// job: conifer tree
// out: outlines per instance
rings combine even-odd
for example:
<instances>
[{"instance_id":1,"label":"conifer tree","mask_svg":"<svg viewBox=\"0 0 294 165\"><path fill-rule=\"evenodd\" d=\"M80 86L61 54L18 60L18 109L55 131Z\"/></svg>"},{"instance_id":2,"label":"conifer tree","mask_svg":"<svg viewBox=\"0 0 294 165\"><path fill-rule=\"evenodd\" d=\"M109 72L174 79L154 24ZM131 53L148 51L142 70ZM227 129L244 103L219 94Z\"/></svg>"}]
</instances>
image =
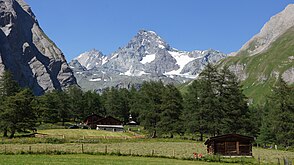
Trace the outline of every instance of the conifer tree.
<instances>
[{"instance_id":1,"label":"conifer tree","mask_svg":"<svg viewBox=\"0 0 294 165\"><path fill-rule=\"evenodd\" d=\"M231 72L226 67L221 70L217 70L215 66L208 64L201 74L199 75L199 79L194 81L190 86L187 94L185 98L185 110L188 116L187 117L188 121L186 123L187 128L189 132L199 131L200 135L200 140L203 140L203 134L208 133L214 136L227 133L244 133L248 134L249 131L253 126L249 120L250 116L250 112L247 103L247 99L242 92L242 88L236 76Z\"/></svg>"},{"instance_id":2,"label":"conifer tree","mask_svg":"<svg viewBox=\"0 0 294 165\"><path fill-rule=\"evenodd\" d=\"M13 78L13 76L11 72L7 70L5 70L2 74L0 78L0 106L0 112L3 112L4 110L3 103L6 98L10 96L14 96L16 93L20 91L20 89L19 85ZM0 121L0 126L3 131L3 135L4 137L8 137L7 130L8 132L6 124L2 121ZM0 118L1 120L1 115Z\"/></svg>"},{"instance_id":3,"label":"conifer tree","mask_svg":"<svg viewBox=\"0 0 294 165\"><path fill-rule=\"evenodd\" d=\"M246 128L245 126L249 124L247 119L249 118L249 108L247 103L247 99L243 93L242 88L238 79L227 67L225 67L220 71L219 75L218 86L218 90L219 106L222 110L220 111L224 114L222 122L222 129L223 127L222 133L244 133Z\"/></svg>"},{"instance_id":4,"label":"conifer tree","mask_svg":"<svg viewBox=\"0 0 294 165\"><path fill-rule=\"evenodd\" d=\"M208 112L204 110L206 109L201 108L200 97L201 93L201 85L198 80L194 80L190 86L188 86L188 91L186 95L185 94L184 107L184 112L182 116L182 117L185 122L185 127L188 133L197 134L199 131L200 136L199 140L203 142L203 136L206 131L207 133L208 125L208 117L209 119Z\"/></svg>"},{"instance_id":5,"label":"conifer tree","mask_svg":"<svg viewBox=\"0 0 294 165\"><path fill-rule=\"evenodd\" d=\"M160 121L158 122L159 132L167 134L170 134L170 138L171 136L172 138L175 133L180 133L183 128L182 127L182 121L180 120L180 116L182 112L183 108L182 101L183 103L183 99L181 94L175 86L171 84L167 84L169 85L166 85L165 89L162 94L162 102L161 106Z\"/></svg>"},{"instance_id":6,"label":"conifer tree","mask_svg":"<svg viewBox=\"0 0 294 165\"><path fill-rule=\"evenodd\" d=\"M5 110L0 113L1 119L4 123L9 131L11 132L10 138L13 138L16 131L23 131L26 129L30 129L35 126L36 118L34 110L32 107L32 104L34 97L32 93L33 92L28 89L24 89L12 96L8 96L4 101L3 103L4 107Z\"/></svg>"},{"instance_id":7,"label":"conifer tree","mask_svg":"<svg viewBox=\"0 0 294 165\"><path fill-rule=\"evenodd\" d=\"M162 96L165 87L161 81L157 82L152 81L150 82L144 82L139 92L139 96L137 100L137 104L142 109L138 109L139 119L140 122L143 127L150 133L152 138L158 137L157 136L158 129L158 124L160 120L160 115L162 111L161 109L162 101Z\"/></svg>"},{"instance_id":8,"label":"conifer tree","mask_svg":"<svg viewBox=\"0 0 294 165\"><path fill-rule=\"evenodd\" d=\"M101 98L100 95L96 93L91 91L88 91L84 93L83 98L83 105L81 109L82 109L82 114L81 119L83 119L87 116L93 113L96 114L103 116L107 115L106 114L105 109L104 110L103 106L101 102Z\"/></svg>"},{"instance_id":9,"label":"conifer tree","mask_svg":"<svg viewBox=\"0 0 294 165\"><path fill-rule=\"evenodd\" d=\"M294 92L294 88L290 86L286 85L288 84L280 78L278 83L276 87L272 90L274 91L273 95L270 99L272 110L270 113L269 117L272 121L273 130L275 133L275 139L277 144L281 144L286 147L290 146L294 144Z\"/></svg>"},{"instance_id":10,"label":"conifer tree","mask_svg":"<svg viewBox=\"0 0 294 165\"><path fill-rule=\"evenodd\" d=\"M201 113L205 113L209 117L205 120L209 121L206 126L207 126L207 131L212 135L218 135L222 132L221 131L222 120L224 116L224 113L219 105L219 101L218 94L219 94L218 87L218 80L219 76L216 67L210 64L208 64L201 74L199 76L199 82L201 87L200 90L199 100L200 102L200 109Z\"/></svg>"},{"instance_id":11,"label":"conifer tree","mask_svg":"<svg viewBox=\"0 0 294 165\"><path fill-rule=\"evenodd\" d=\"M84 92L77 86L71 86L65 91L68 96L69 102L69 108L72 113L72 115L71 117L75 120L73 121L82 120L87 116L84 113L84 103L83 105L84 97Z\"/></svg>"}]
</instances>

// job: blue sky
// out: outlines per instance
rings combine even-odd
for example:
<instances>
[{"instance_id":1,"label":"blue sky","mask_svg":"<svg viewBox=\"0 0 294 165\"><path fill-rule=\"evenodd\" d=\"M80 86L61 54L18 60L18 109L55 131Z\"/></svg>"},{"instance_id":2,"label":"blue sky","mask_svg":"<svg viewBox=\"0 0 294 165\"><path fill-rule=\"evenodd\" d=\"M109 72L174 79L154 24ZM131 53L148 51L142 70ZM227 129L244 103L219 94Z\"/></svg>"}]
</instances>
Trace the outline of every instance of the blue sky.
<instances>
[{"instance_id":1,"label":"blue sky","mask_svg":"<svg viewBox=\"0 0 294 165\"><path fill-rule=\"evenodd\" d=\"M56 44L63 52L69 61L81 53L94 48L108 54L114 51L119 47L125 46L130 39L141 29L150 30L154 31L173 47L182 50L204 50L210 48L218 50L227 53L236 51L255 34L259 32L263 25L274 15L280 12L289 4L294 2L294 0L25 0L32 8L42 28L45 32Z\"/></svg>"}]
</instances>

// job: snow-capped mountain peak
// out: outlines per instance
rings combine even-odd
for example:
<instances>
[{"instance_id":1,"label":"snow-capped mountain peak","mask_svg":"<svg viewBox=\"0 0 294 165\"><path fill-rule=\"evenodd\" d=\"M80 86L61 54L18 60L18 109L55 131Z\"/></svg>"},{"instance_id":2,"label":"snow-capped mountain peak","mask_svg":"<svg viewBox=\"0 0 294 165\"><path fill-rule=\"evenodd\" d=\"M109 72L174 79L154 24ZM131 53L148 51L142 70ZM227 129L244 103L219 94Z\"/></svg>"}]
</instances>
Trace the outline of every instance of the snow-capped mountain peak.
<instances>
[{"instance_id":1,"label":"snow-capped mountain peak","mask_svg":"<svg viewBox=\"0 0 294 165\"><path fill-rule=\"evenodd\" d=\"M157 48L164 49L170 49L170 46L158 35L154 31L140 30L137 34L137 35L133 37L126 47L127 48L138 49L136 50L144 48L145 50L152 49L159 49ZM151 53L150 51L149 53Z\"/></svg>"},{"instance_id":2,"label":"snow-capped mountain peak","mask_svg":"<svg viewBox=\"0 0 294 165\"><path fill-rule=\"evenodd\" d=\"M73 60L76 60L83 66L88 70L98 66L100 66L106 63L107 61L107 56L103 55L103 53L95 49L92 50L81 54L76 58Z\"/></svg>"},{"instance_id":3,"label":"snow-capped mountain peak","mask_svg":"<svg viewBox=\"0 0 294 165\"><path fill-rule=\"evenodd\" d=\"M182 83L197 77L197 76L208 62L214 63L226 56L225 54L214 50L208 50L200 51L196 50L191 52L178 50L172 47L153 31L140 30L127 44L108 56L104 56L101 52L96 51L92 51L81 54L77 59L81 65L88 69L87 71L77 70L74 71L79 74L76 75L81 86L85 85L88 90L90 85L92 89L101 89L105 87L121 85L124 86L132 84L139 84L145 81L161 79L163 82L170 83ZM74 69L81 68L77 62L72 62ZM95 85L93 81L93 80L95 80Z\"/></svg>"}]
</instances>

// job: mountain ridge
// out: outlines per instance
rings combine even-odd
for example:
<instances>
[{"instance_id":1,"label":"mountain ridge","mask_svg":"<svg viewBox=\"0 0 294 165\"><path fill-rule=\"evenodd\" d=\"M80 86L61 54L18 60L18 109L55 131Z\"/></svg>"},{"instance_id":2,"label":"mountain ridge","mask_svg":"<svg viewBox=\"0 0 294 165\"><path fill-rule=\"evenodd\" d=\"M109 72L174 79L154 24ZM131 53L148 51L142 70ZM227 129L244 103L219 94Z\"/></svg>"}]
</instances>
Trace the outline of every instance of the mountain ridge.
<instances>
[{"instance_id":1,"label":"mountain ridge","mask_svg":"<svg viewBox=\"0 0 294 165\"><path fill-rule=\"evenodd\" d=\"M290 4L282 11L270 19L263 27L258 34L252 37L238 52L235 56L230 56L227 58L220 61L220 66L228 66L231 71L235 73L242 82L244 92L248 98L253 99L253 103L259 104L265 101L266 97L272 95L272 88L278 81L280 77L289 84L293 86L294 80L294 4ZM276 26L282 26L277 31ZM288 18L289 13L293 13L293 15L291 14ZM264 38L265 36L269 36L268 38Z\"/></svg>"},{"instance_id":2,"label":"mountain ridge","mask_svg":"<svg viewBox=\"0 0 294 165\"><path fill-rule=\"evenodd\" d=\"M83 63L82 58L90 59L89 52L84 53L75 59L77 61L71 61L74 63L79 62L82 66L87 68L87 75L93 77L94 74L105 73L114 75L119 83L119 79L125 79L121 81L126 81L132 77L140 77L144 80L153 80L157 78L167 82L168 83L180 83L192 80L196 77L208 62L214 63L226 56L226 55L218 51L212 50L199 51L197 50L189 52L185 51L180 51L172 47L153 31L139 30L138 32L125 46L120 48L105 58L107 56L100 57L96 60L92 58L92 62L97 61L102 61L104 58L104 62L97 65L92 63ZM79 81L81 79L85 80L87 76L82 78L78 75L86 72L74 69L76 74L75 74L80 84L83 88L83 82ZM102 88L98 84L96 88ZM128 81L132 84L131 80ZM100 51L96 51L97 54ZM71 64L70 62L71 67L74 68ZM88 68L87 66L93 66ZM94 79L88 79L89 81ZM99 78L98 80L103 79Z\"/></svg>"},{"instance_id":3,"label":"mountain ridge","mask_svg":"<svg viewBox=\"0 0 294 165\"><path fill-rule=\"evenodd\" d=\"M249 41L245 43L237 53L238 54L247 53L248 55L252 55L260 53L267 50L271 43L275 41L278 37L285 33L288 29L294 26L294 4L289 4L284 10L273 16L270 19L261 29L259 33L253 36Z\"/></svg>"}]
</instances>

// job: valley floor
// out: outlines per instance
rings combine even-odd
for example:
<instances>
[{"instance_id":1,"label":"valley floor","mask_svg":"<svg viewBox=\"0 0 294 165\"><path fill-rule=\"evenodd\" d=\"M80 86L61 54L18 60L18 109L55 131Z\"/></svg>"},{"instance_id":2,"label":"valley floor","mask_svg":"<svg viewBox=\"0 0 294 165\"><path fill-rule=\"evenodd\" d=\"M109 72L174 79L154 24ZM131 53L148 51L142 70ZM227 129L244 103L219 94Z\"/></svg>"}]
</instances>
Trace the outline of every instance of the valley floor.
<instances>
[{"instance_id":1,"label":"valley floor","mask_svg":"<svg viewBox=\"0 0 294 165\"><path fill-rule=\"evenodd\" d=\"M152 165L162 165L160 164L169 165L222 165L222 163L207 162L199 161L183 160L179 160L163 158L151 158L141 157L119 156L112 156L94 155L78 154L73 155L0 155L0 160L1 160L0 164L11 165L36 164L47 164L58 165L62 164L81 165L79 164L86 165L91 165L95 164L104 165L145 165L145 164Z\"/></svg>"}]
</instances>

